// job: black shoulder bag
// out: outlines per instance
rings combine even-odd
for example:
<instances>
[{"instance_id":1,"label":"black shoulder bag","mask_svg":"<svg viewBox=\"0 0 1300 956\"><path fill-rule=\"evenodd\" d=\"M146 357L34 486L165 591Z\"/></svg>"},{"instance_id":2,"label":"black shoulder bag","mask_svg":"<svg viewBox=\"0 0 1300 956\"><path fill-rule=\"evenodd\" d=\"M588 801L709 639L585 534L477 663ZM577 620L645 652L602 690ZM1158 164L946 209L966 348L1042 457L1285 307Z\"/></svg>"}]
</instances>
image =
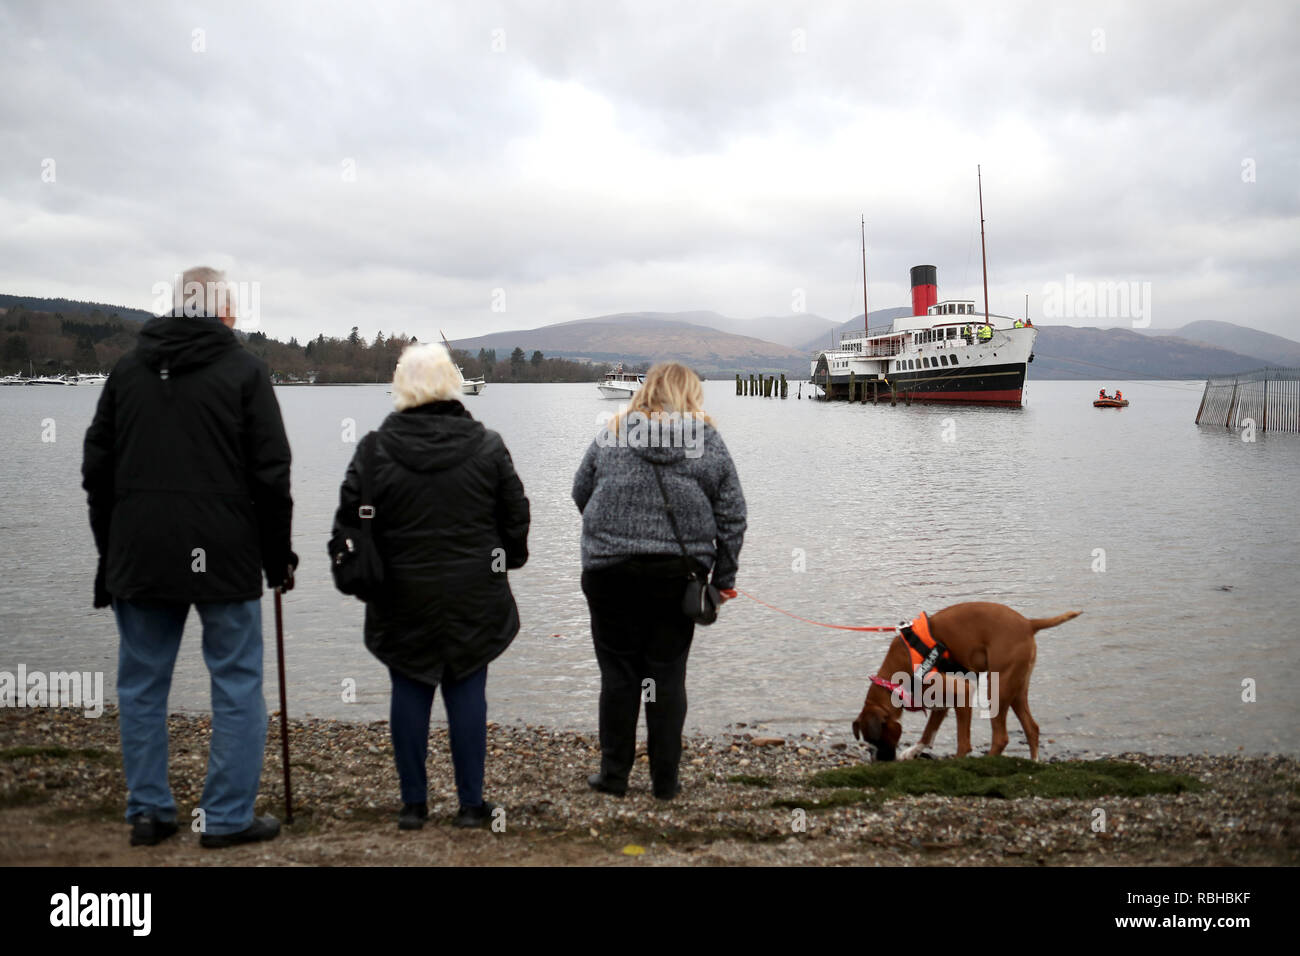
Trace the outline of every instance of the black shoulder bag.
<instances>
[{"instance_id":1,"label":"black shoulder bag","mask_svg":"<svg viewBox=\"0 0 1300 956\"><path fill-rule=\"evenodd\" d=\"M651 464L654 471L674 535L681 550L683 563L688 579L682 603L682 612L699 624L710 625L716 621L721 600L719 592L700 571L695 563L691 560L678 530L674 509L667 495L658 464Z\"/></svg>"},{"instance_id":2,"label":"black shoulder bag","mask_svg":"<svg viewBox=\"0 0 1300 956\"><path fill-rule=\"evenodd\" d=\"M332 536L328 544L331 571L336 588L343 593L355 596L364 602L374 599L382 587L384 580L383 562L373 539L372 525L375 513L372 484L373 452L377 436L373 432L363 440L360 474L361 483L360 502L357 512L358 526L344 525Z\"/></svg>"}]
</instances>

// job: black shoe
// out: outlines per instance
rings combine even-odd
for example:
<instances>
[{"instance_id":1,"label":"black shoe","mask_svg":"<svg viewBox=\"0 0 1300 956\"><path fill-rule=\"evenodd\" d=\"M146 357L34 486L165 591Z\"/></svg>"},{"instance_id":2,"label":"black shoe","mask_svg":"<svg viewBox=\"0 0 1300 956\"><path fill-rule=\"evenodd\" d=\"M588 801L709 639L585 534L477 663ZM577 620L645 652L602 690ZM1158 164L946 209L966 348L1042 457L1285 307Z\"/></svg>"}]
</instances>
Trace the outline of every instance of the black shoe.
<instances>
[{"instance_id":1,"label":"black shoe","mask_svg":"<svg viewBox=\"0 0 1300 956\"><path fill-rule=\"evenodd\" d=\"M428 816L427 803L404 804L399 814L398 827L402 830L416 830L422 828Z\"/></svg>"},{"instance_id":2,"label":"black shoe","mask_svg":"<svg viewBox=\"0 0 1300 956\"><path fill-rule=\"evenodd\" d=\"M497 805L484 801L479 807L468 807L462 806L453 822L454 826L460 828L478 828L483 826L491 820L494 811L498 809Z\"/></svg>"},{"instance_id":3,"label":"black shoe","mask_svg":"<svg viewBox=\"0 0 1300 956\"><path fill-rule=\"evenodd\" d=\"M671 800L679 794L681 790L680 784L675 780L671 786L667 788L657 786L653 787L653 794L656 799L663 800Z\"/></svg>"},{"instance_id":4,"label":"black shoe","mask_svg":"<svg viewBox=\"0 0 1300 956\"><path fill-rule=\"evenodd\" d=\"M134 818L130 838L130 846L151 846L156 845L176 833L178 828L174 821L163 821L151 816L139 816Z\"/></svg>"},{"instance_id":5,"label":"black shoe","mask_svg":"<svg viewBox=\"0 0 1300 956\"><path fill-rule=\"evenodd\" d=\"M620 784L614 783L610 781L602 774L597 773L588 777L588 784L590 788L599 792L621 797L625 795L627 788L626 783Z\"/></svg>"},{"instance_id":6,"label":"black shoe","mask_svg":"<svg viewBox=\"0 0 1300 956\"><path fill-rule=\"evenodd\" d=\"M274 839L280 833L280 823L275 817L269 816L255 817L251 825L242 831L229 834L201 834L200 845L207 848L221 848L248 843Z\"/></svg>"}]
</instances>

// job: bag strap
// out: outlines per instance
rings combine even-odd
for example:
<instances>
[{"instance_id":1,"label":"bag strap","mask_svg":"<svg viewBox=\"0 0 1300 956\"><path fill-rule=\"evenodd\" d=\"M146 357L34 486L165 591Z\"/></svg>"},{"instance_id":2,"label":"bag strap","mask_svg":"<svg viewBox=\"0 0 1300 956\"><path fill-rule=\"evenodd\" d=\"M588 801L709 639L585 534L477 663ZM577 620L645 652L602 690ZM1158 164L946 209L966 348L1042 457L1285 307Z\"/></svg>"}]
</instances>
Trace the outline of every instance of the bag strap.
<instances>
[{"instance_id":1,"label":"bag strap","mask_svg":"<svg viewBox=\"0 0 1300 956\"><path fill-rule=\"evenodd\" d=\"M681 551L683 564L688 576L692 578L698 577L698 572L691 564L688 552L683 542L676 522L674 509L667 495L658 464L651 462L651 466L656 478L675 538Z\"/></svg>"},{"instance_id":2,"label":"bag strap","mask_svg":"<svg viewBox=\"0 0 1300 956\"><path fill-rule=\"evenodd\" d=\"M373 500L372 473L373 469L374 449L377 437L373 431L362 440L362 457L360 470L361 488L361 500L357 512L362 536L368 543L371 533L371 527L375 512Z\"/></svg>"}]
</instances>

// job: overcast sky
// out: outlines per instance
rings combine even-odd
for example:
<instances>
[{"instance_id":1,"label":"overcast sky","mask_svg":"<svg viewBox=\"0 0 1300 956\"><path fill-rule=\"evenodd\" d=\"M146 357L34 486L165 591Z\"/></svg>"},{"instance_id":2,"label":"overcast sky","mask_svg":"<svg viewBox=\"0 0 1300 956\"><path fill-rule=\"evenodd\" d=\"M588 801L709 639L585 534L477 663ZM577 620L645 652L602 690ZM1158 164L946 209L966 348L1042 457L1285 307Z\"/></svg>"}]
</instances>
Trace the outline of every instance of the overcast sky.
<instances>
[{"instance_id":1,"label":"overcast sky","mask_svg":"<svg viewBox=\"0 0 1300 956\"><path fill-rule=\"evenodd\" d=\"M1300 161L1300 5L1290 2L1069 3L616 3L56 3L0 1L0 291L151 307L153 286L187 265L212 264L259 286L262 330L278 338L399 330L429 340L442 328L454 338L622 311L712 310L742 318L807 310L839 321L861 312L859 214L865 214L871 309L907 304L909 266L936 264L942 297L981 298L976 164L982 164L992 310L1033 316L1076 325L1128 325L1135 316L1044 318L1045 298L1068 283L1137 282L1153 327L1220 318L1300 339Z\"/></svg>"}]
</instances>

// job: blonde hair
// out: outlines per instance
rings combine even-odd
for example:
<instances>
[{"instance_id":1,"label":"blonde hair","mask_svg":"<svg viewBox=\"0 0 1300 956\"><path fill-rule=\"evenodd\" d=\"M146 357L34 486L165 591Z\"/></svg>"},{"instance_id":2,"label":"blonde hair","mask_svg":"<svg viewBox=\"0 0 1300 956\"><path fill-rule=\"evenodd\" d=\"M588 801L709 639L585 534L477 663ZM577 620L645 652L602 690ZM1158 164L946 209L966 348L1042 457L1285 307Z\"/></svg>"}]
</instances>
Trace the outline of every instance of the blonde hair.
<instances>
[{"instance_id":1,"label":"blonde hair","mask_svg":"<svg viewBox=\"0 0 1300 956\"><path fill-rule=\"evenodd\" d=\"M700 379L689 367L677 362L667 362L654 365L646 375L644 382L634 394L628 407L613 418L607 427L615 434L622 428L627 417L633 413L639 413L648 419L657 420L668 414L689 415L712 426L714 422L703 410L703 391Z\"/></svg>"},{"instance_id":2,"label":"blonde hair","mask_svg":"<svg viewBox=\"0 0 1300 956\"><path fill-rule=\"evenodd\" d=\"M446 349L441 344L413 344L404 349L396 366L392 384L394 406L398 412L436 401L459 399L461 394L461 375Z\"/></svg>"}]
</instances>

